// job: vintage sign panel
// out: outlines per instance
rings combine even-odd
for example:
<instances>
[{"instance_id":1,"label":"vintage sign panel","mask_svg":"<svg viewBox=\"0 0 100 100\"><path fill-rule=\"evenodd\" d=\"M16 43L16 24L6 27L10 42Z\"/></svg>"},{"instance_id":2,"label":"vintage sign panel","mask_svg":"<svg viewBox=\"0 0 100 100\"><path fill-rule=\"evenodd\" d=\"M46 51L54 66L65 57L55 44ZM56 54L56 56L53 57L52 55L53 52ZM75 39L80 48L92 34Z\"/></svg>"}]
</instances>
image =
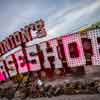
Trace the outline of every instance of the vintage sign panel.
<instances>
[{"instance_id":1,"label":"vintage sign panel","mask_svg":"<svg viewBox=\"0 0 100 100\"><path fill-rule=\"evenodd\" d=\"M93 65L100 65L100 29L96 29L94 30L88 31L87 34L89 39L91 39L92 46L93 52L92 61Z\"/></svg>"},{"instance_id":2,"label":"vintage sign panel","mask_svg":"<svg viewBox=\"0 0 100 100\"><path fill-rule=\"evenodd\" d=\"M39 44L41 50L42 50L44 57L44 67L47 68L51 68L51 63L53 63L54 67L57 68L62 68L62 65L60 57L59 59L57 48L58 44L56 38L55 40L51 40L47 42L44 42ZM51 57L52 59L53 60L50 59Z\"/></svg>"},{"instance_id":3,"label":"vintage sign panel","mask_svg":"<svg viewBox=\"0 0 100 100\"><path fill-rule=\"evenodd\" d=\"M0 62L0 81L3 81L7 79L8 78L8 74L7 73L2 59Z\"/></svg>"},{"instance_id":4,"label":"vintage sign panel","mask_svg":"<svg viewBox=\"0 0 100 100\"><path fill-rule=\"evenodd\" d=\"M37 50L36 45L28 47L27 46L26 51L28 60L29 68L30 66L30 71L36 71L41 70L41 67L39 58Z\"/></svg>"},{"instance_id":5,"label":"vintage sign panel","mask_svg":"<svg viewBox=\"0 0 100 100\"><path fill-rule=\"evenodd\" d=\"M80 35L76 33L76 34L63 37L62 40L64 46L64 50L67 61L69 67L74 67L78 66L85 65L85 63L86 63L84 54L82 44ZM71 55L71 51L70 53L71 48L68 47L72 47L68 45L73 43L74 44L76 44L74 46L76 47L72 48L72 52L74 48L76 51L74 53L75 57L72 57Z\"/></svg>"},{"instance_id":6,"label":"vintage sign panel","mask_svg":"<svg viewBox=\"0 0 100 100\"><path fill-rule=\"evenodd\" d=\"M8 55L10 56L7 56L4 58L6 66L10 75L11 76L15 76L17 73L15 63L13 58L12 55Z\"/></svg>"},{"instance_id":7,"label":"vintage sign panel","mask_svg":"<svg viewBox=\"0 0 100 100\"><path fill-rule=\"evenodd\" d=\"M18 66L19 73L23 73L28 72L28 68L25 56L24 55L22 50L18 50L20 51L17 51L14 55L17 62Z\"/></svg>"}]
</instances>

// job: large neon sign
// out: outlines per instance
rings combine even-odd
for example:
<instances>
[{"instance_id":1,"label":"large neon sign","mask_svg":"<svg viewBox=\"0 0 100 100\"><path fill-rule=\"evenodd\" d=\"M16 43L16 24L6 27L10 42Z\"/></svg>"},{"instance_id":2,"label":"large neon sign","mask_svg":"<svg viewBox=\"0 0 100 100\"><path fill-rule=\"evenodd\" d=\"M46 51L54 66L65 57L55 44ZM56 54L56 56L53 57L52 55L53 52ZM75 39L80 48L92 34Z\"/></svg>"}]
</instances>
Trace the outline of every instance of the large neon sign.
<instances>
[{"instance_id":1,"label":"large neon sign","mask_svg":"<svg viewBox=\"0 0 100 100\"><path fill-rule=\"evenodd\" d=\"M9 74L11 77L19 73L24 73L30 71L43 71L44 69L44 73L47 70L52 70L54 73L54 70L59 69L59 70L67 68L73 69L74 68L80 68L85 65L100 65L100 52L99 48L100 48L99 44L100 38L100 29L93 29L95 30L91 30L86 33L85 32L86 36L85 38L81 37L80 33L76 33L69 35L63 36L58 39L59 38L57 38L50 40L34 45L28 46L24 45L24 48L22 45L21 49L8 56L4 58L2 55L3 60L0 61L0 75L1 79L4 79L3 76L6 77L5 79L9 77ZM63 64L66 59L67 66ZM63 60L63 56L64 54L65 58ZM60 38L60 43L59 45L59 40ZM63 55L62 53L63 50Z\"/></svg>"}]
</instances>

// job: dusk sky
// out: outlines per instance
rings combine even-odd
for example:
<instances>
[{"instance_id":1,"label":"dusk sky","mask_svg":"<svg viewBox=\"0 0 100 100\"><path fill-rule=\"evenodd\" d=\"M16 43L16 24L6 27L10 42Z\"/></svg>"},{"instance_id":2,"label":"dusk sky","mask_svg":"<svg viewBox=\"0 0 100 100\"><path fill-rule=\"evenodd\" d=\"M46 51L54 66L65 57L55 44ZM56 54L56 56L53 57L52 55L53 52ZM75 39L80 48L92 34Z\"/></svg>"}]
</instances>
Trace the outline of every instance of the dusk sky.
<instances>
[{"instance_id":1,"label":"dusk sky","mask_svg":"<svg viewBox=\"0 0 100 100\"><path fill-rule=\"evenodd\" d=\"M53 38L61 35L68 34L73 33L71 32L77 31L82 27L89 25L98 21L100 21L100 0L0 0L0 41L15 31L19 30L20 28L37 20L41 18L42 19L44 20L46 24L46 28L49 36L45 37L46 39L51 38Z\"/></svg>"}]
</instances>

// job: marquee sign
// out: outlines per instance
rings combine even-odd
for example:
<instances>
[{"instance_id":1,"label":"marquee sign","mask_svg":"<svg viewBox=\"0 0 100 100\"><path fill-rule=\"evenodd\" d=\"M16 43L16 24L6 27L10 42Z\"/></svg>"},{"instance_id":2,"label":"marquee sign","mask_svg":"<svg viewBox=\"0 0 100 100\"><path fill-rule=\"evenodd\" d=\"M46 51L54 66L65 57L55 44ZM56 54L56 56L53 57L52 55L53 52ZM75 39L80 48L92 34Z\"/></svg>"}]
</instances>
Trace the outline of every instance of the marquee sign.
<instances>
[{"instance_id":1,"label":"marquee sign","mask_svg":"<svg viewBox=\"0 0 100 100\"><path fill-rule=\"evenodd\" d=\"M82 36L80 32L79 32L69 35L64 36L50 40L38 44L27 46L24 44L25 45L20 45L21 49L8 56L4 57L2 55L2 58L4 59L0 60L0 79L3 80L4 80L10 77L14 76L19 73L25 73L29 71L38 72L41 78L41 73L43 74L42 76L46 74L48 78L49 77L53 77L55 74L61 74L59 75L70 73L74 73L77 68L78 73L79 72L84 72L84 66L87 65L93 65L95 66L100 65L100 29L94 29L89 31L88 31Z\"/></svg>"}]
</instances>

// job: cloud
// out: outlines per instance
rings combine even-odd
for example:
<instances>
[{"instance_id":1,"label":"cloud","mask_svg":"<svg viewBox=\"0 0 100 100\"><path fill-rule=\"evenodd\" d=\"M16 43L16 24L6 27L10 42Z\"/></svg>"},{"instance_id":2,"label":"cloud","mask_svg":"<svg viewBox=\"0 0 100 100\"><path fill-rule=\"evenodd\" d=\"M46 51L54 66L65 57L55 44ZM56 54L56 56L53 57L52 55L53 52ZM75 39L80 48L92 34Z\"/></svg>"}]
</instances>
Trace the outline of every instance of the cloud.
<instances>
[{"instance_id":1,"label":"cloud","mask_svg":"<svg viewBox=\"0 0 100 100\"><path fill-rule=\"evenodd\" d=\"M13 32L20 29L22 27L34 21L40 19L38 18L42 18L45 20L46 24L46 28L48 32L48 36L44 38L41 40L41 39L37 41L41 41L47 40L47 39L56 37L60 35L66 34L75 30L78 30L80 26L81 27L87 24L90 24L96 21L100 20L100 11L97 9L100 9L100 1L98 0L76 0L63 0L63 3L62 0L44 0L42 3L41 0L4 0L1 2L0 0L0 10L1 14L0 15L0 36L1 34L0 40L4 39L6 37Z\"/></svg>"},{"instance_id":2,"label":"cloud","mask_svg":"<svg viewBox=\"0 0 100 100\"><path fill-rule=\"evenodd\" d=\"M62 11L63 12L60 12L61 15L56 16L57 20L59 20L59 24L58 21L55 20L54 23L55 21L54 27L53 25L51 30L50 28L48 32L54 35L54 37L58 35L63 35L61 34L58 33L63 33L64 35L64 31L65 33L68 32L72 32L72 30L77 29L77 31L79 30L78 27L81 27L87 24L91 24L87 21L91 19L91 23L95 22L94 21L94 18L92 16L93 14L97 15L95 13L99 8L100 10L100 1L98 0L98 1L90 3L89 5L84 5L80 7L77 8L79 9L72 9L72 11L68 12L66 12L66 13ZM97 21L100 20L100 19L96 19ZM97 17L99 16L94 16Z\"/></svg>"},{"instance_id":3,"label":"cloud","mask_svg":"<svg viewBox=\"0 0 100 100\"><path fill-rule=\"evenodd\" d=\"M95 1L97 2L92 2L89 6L88 4L86 5L76 5L79 7L75 7L72 9L61 9L61 11L59 12L55 12L57 13L52 15L54 16L49 16L49 19L47 20L48 24L47 22L48 29L48 33L47 37L42 38L42 39L43 40L39 39L34 40L31 42L27 44L35 44L40 42L45 41L49 39L50 39L61 36L62 35L68 34L72 34L72 32L77 31L79 31L80 28L93 23L94 22L98 21L100 19L96 19L91 16L94 15L95 15L95 17L97 16L95 12L100 9L100 3L99 3L100 1ZM99 14L98 15L99 17Z\"/></svg>"}]
</instances>

